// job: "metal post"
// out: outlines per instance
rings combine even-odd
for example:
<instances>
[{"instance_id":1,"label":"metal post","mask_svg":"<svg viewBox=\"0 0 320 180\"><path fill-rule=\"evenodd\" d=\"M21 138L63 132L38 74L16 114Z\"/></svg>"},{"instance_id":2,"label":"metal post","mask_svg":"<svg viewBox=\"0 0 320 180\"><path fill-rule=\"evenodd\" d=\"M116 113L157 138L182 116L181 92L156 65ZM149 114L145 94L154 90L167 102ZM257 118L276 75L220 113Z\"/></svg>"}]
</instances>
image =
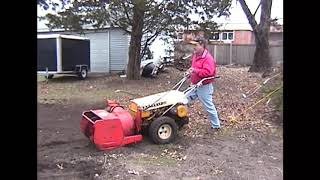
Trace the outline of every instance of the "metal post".
<instances>
[{"instance_id":1,"label":"metal post","mask_svg":"<svg viewBox=\"0 0 320 180\"><path fill-rule=\"evenodd\" d=\"M230 63L229 63L231 66L232 62L232 40L230 43L230 54L229 52L230 59Z\"/></svg>"},{"instance_id":2,"label":"metal post","mask_svg":"<svg viewBox=\"0 0 320 180\"><path fill-rule=\"evenodd\" d=\"M216 61L217 64L217 48L215 43L214 48L214 58Z\"/></svg>"},{"instance_id":3,"label":"metal post","mask_svg":"<svg viewBox=\"0 0 320 180\"><path fill-rule=\"evenodd\" d=\"M57 72L62 72L62 40L61 36L58 36L56 41L57 53Z\"/></svg>"},{"instance_id":4,"label":"metal post","mask_svg":"<svg viewBox=\"0 0 320 180\"><path fill-rule=\"evenodd\" d=\"M48 83L49 76L48 71L48 67L46 67L46 80Z\"/></svg>"}]
</instances>

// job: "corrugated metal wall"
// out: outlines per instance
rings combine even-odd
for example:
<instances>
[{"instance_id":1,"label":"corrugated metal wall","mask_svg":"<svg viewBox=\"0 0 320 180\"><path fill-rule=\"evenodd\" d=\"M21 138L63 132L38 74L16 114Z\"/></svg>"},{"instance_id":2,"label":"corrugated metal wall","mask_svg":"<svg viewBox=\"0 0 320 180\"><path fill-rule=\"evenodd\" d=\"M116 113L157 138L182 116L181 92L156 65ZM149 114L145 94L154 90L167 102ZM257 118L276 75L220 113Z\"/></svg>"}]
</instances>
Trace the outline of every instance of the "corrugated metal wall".
<instances>
[{"instance_id":1,"label":"corrugated metal wall","mask_svg":"<svg viewBox=\"0 0 320 180\"><path fill-rule=\"evenodd\" d=\"M116 30L112 29L111 31L110 29L110 44L111 42L110 49L110 70L111 72L115 72L119 71L126 70L127 66L128 59L129 41L129 36L126 34L124 34L124 31Z\"/></svg>"},{"instance_id":2,"label":"corrugated metal wall","mask_svg":"<svg viewBox=\"0 0 320 180\"><path fill-rule=\"evenodd\" d=\"M91 72L100 72L104 73L115 72L126 70L128 59L128 54L130 37L128 34L124 34L124 31L118 28L110 29L95 31L88 31L83 34L72 32L49 32L37 33L40 34L71 34L89 38L90 40L90 60Z\"/></svg>"},{"instance_id":3,"label":"corrugated metal wall","mask_svg":"<svg viewBox=\"0 0 320 180\"><path fill-rule=\"evenodd\" d=\"M91 72L109 72L109 62L110 58L109 53L109 31L105 32L86 33L84 36L90 39L90 48L91 68Z\"/></svg>"}]
</instances>

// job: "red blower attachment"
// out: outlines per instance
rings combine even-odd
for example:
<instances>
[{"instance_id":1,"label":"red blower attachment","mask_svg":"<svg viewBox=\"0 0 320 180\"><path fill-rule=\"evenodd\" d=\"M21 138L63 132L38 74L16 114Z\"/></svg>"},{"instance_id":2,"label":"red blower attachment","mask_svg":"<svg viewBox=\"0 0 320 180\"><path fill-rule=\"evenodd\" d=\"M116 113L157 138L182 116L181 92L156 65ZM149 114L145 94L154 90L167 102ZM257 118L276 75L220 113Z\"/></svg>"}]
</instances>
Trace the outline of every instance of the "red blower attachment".
<instances>
[{"instance_id":1,"label":"red blower attachment","mask_svg":"<svg viewBox=\"0 0 320 180\"><path fill-rule=\"evenodd\" d=\"M140 117L139 119L141 113L138 111L134 119L130 113L117 103L113 101L107 100L107 108L102 110L94 110L86 111L82 113L82 119L80 123L80 127L82 132L94 143L99 150L109 150L129 144L135 142L142 141L142 135L138 131L137 127L139 127Z\"/></svg>"}]
</instances>

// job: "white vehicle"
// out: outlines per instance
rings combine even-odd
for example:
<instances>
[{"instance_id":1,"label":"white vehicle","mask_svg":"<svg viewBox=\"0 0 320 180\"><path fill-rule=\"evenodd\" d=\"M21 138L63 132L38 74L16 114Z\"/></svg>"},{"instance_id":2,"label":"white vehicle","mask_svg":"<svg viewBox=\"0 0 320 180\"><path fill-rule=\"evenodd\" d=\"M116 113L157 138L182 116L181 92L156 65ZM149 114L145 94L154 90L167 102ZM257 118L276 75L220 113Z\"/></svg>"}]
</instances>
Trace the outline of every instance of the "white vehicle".
<instances>
[{"instance_id":1,"label":"white vehicle","mask_svg":"<svg viewBox=\"0 0 320 180\"><path fill-rule=\"evenodd\" d=\"M141 76L148 77L155 77L158 73L164 69L164 64L162 60L161 62L161 58L154 58L150 50L146 50L148 51L147 55L146 55L141 59L140 74Z\"/></svg>"}]
</instances>

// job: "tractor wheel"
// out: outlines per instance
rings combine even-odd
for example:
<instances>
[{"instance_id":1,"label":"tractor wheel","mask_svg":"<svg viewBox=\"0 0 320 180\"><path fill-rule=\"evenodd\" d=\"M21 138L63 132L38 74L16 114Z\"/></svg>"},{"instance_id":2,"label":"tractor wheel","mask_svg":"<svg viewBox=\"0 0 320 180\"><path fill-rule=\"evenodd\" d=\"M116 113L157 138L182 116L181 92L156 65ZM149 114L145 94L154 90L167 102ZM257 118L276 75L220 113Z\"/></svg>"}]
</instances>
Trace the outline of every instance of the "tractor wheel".
<instances>
[{"instance_id":1,"label":"tractor wheel","mask_svg":"<svg viewBox=\"0 0 320 180\"><path fill-rule=\"evenodd\" d=\"M86 73L88 73L86 68L82 68L78 75L80 79L85 79L86 78L88 74Z\"/></svg>"},{"instance_id":2,"label":"tractor wheel","mask_svg":"<svg viewBox=\"0 0 320 180\"><path fill-rule=\"evenodd\" d=\"M157 144L166 144L171 142L175 139L177 135L178 127L175 121L171 118L166 116L163 116L156 119L150 124L149 129L149 135L153 142Z\"/></svg>"},{"instance_id":3,"label":"tractor wheel","mask_svg":"<svg viewBox=\"0 0 320 180\"><path fill-rule=\"evenodd\" d=\"M51 79L55 76L52 74L47 75L49 76L45 76L46 79Z\"/></svg>"}]
</instances>

